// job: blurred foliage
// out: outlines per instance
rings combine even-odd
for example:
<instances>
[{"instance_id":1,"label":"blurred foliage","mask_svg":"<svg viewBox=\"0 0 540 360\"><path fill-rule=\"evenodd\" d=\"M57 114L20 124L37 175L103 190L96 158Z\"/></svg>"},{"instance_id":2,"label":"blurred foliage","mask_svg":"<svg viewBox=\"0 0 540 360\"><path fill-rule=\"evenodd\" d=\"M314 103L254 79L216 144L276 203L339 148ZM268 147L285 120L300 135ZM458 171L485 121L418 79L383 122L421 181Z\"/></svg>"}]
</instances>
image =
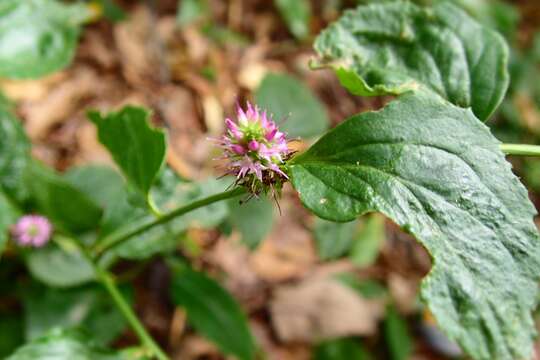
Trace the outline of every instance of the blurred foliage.
<instances>
[{"instance_id":1,"label":"blurred foliage","mask_svg":"<svg viewBox=\"0 0 540 360\"><path fill-rule=\"evenodd\" d=\"M288 27L290 32L299 40L305 40L309 37L310 29L309 29L312 13L311 8L311 4L309 0L274 0L274 3Z\"/></svg>"},{"instance_id":2,"label":"blurred foliage","mask_svg":"<svg viewBox=\"0 0 540 360\"><path fill-rule=\"evenodd\" d=\"M386 317L384 323L384 331L385 337L392 360L406 360L411 357L413 349L413 340L408 329L406 321L401 316L395 307L391 306L387 307Z\"/></svg>"},{"instance_id":3,"label":"blurred foliage","mask_svg":"<svg viewBox=\"0 0 540 360\"><path fill-rule=\"evenodd\" d=\"M314 354L313 359L316 360L370 360L374 358L365 350L357 339L349 338L343 338L339 339L331 340L320 343L314 350Z\"/></svg>"},{"instance_id":4,"label":"blurred foliage","mask_svg":"<svg viewBox=\"0 0 540 360\"><path fill-rule=\"evenodd\" d=\"M256 102L261 108L270 109L275 121L279 124L281 130L287 133L290 138L300 137L305 138L316 137L321 135L329 128L329 120L326 109L309 88L304 84L291 75L283 74L267 74L255 94Z\"/></svg>"}]
</instances>

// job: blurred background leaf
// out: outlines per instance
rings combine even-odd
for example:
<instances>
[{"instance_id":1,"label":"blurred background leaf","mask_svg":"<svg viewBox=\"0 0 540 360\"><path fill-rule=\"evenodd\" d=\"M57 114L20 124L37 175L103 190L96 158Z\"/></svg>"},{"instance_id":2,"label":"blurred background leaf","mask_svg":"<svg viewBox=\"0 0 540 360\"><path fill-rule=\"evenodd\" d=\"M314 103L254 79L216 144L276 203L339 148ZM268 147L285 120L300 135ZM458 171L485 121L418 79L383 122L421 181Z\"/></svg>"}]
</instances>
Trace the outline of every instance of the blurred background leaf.
<instances>
[{"instance_id":1,"label":"blurred background leaf","mask_svg":"<svg viewBox=\"0 0 540 360\"><path fill-rule=\"evenodd\" d=\"M286 74L268 74L263 80L255 94L256 101L259 106L268 110L270 114L273 114L275 120L280 126L281 131L285 131L290 138L301 137L305 138L316 137L322 134L329 126L329 121L326 110L308 87L294 77Z\"/></svg>"},{"instance_id":2,"label":"blurred background leaf","mask_svg":"<svg viewBox=\"0 0 540 360\"><path fill-rule=\"evenodd\" d=\"M284 21L288 27L290 32L299 40L306 40L310 34L310 23L312 14L310 1L306 0L274 0L274 4L278 9Z\"/></svg>"},{"instance_id":3,"label":"blurred background leaf","mask_svg":"<svg viewBox=\"0 0 540 360\"><path fill-rule=\"evenodd\" d=\"M190 323L202 334L215 343L223 352L234 355L240 360L254 360L257 350L256 344L249 328L247 318L233 297L215 281L201 272L196 272L186 267L174 269L171 291L173 301L177 306L181 306L186 309Z\"/></svg>"}]
</instances>

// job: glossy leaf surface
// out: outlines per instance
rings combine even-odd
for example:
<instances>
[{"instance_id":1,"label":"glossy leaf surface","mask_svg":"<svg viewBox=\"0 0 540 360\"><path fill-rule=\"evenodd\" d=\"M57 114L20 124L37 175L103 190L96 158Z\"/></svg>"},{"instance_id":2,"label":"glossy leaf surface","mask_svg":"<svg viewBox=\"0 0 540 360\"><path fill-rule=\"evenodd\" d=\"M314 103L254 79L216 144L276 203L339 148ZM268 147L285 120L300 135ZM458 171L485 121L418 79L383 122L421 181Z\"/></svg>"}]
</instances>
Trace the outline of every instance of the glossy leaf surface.
<instances>
[{"instance_id":1,"label":"glossy leaf surface","mask_svg":"<svg viewBox=\"0 0 540 360\"><path fill-rule=\"evenodd\" d=\"M380 211L417 238L427 249L433 258L433 268L423 283L421 294L442 328L470 354L477 359L527 358L531 355L534 326L530 312L536 305L538 292L537 281L540 271L540 244L537 230L532 221L535 211L528 198L526 190L514 175L499 148L499 143L470 111L452 105L437 97L415 93L405 95L387 105L383 110L354 116L325 135L306 152L293 159L289 166L293 184L305 205L319 216L334 221L349 221L367 212Z\"/></svg>"}]
</instances>

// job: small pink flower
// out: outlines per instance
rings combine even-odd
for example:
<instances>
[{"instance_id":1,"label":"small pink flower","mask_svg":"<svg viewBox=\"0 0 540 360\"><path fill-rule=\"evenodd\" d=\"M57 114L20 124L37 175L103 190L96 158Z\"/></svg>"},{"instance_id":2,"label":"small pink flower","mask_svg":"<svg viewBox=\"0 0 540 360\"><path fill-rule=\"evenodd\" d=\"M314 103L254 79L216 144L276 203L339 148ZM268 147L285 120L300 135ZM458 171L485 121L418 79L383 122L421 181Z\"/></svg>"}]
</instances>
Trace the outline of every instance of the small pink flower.
<instances>
[{"instance_id":1,"label":"small pink flower","mask_svg":"<svg viewBox=\"0 0 540 360\"><path fill-rule=\"evenodd\" d=\"M262 111L248 102L246 111L238 105L236 122L229 118L225 119L226 134L217 142L224 152L224 158L228 160L227 173L236 176L238 184L246 185L250 188L251 192L256 194L270 187L280 189L282 185L288 178L283 168L284 163L291 155L285 134L280 132L272 117L268 115L266 111Z\"/></svg>"},{"instance_id":2,"label":"small pink flower","mask_svg":"<svg viewBox=\"0 0 540 360\"><path fill-rule=\"evenodd\" d=\"M44 246L50 239L52 232L52 226L47 218L39 215L26 215L21 217L12 229L12 234L13 238L20 246L39 247Z\"/></svg>"}]
</instances>

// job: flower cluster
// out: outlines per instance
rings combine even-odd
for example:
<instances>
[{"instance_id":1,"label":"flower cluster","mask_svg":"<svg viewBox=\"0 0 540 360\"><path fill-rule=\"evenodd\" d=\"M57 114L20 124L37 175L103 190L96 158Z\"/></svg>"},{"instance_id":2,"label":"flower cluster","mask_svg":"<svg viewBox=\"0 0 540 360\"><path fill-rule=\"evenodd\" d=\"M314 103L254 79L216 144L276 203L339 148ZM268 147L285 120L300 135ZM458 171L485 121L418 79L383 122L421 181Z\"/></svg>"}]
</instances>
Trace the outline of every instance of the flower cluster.
<instances>
[{"instance_id":1,"label":"flower cluster","mask_svg":"<svg viewBox=\"0 0 540 360\"><path fill-rule=\"evenodd\" d=\"M251 193L258 194L269 189L280 191L283 184L288 178L283 169L284 162L291 154L285 134L280 131L270 115L247 102L247 111L238 106L236 122L229 118L225 119L227 132L218 142L224 151L224 157L227 161L227 173L237 177L237 183L248 187Z\"/></svg>"},{"instance_id":2,"label":"flower cluster","mask_svg":"<svg viewBox=\"0 0 540 360\"><path fill-rule=\"evenodd\" d=\"M52 226L48 219L39 215L26 215L21 217L12 229L12 235L14 240L21 246L40 247L44 246L50 239L52 231Z\"/></svg>"}]
</instances>

